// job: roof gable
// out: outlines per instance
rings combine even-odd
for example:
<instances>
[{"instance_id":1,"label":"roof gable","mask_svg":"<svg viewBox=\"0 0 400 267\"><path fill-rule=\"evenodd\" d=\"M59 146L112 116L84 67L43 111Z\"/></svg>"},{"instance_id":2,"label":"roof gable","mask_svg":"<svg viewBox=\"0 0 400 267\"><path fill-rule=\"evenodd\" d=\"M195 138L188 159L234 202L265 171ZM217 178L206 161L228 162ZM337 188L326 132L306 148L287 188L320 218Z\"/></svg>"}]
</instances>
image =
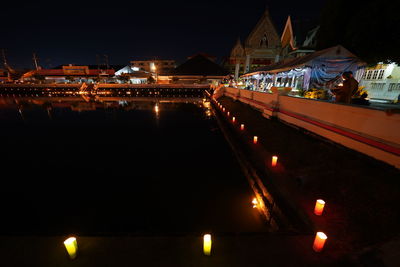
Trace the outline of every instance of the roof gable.
<instances>
[{"instance_id":1,"label":"roof gable","mask_svg":"<svg viewBox=\"0 0 400 267\"><path fill-rule=\"evenodd\" d=\"M281 43L275 27L271 19L268 9L267 8L263 15L259 21L246 40L245 44L246 48L254 48L258 49L273 48L280 47Z\"/></svg>"},{"instance_id":2,"label":"roof gable","mask_svg":"<svg viewBox=\"0 0 400 267\"><path fill-rule=\"evenodd\" d=\"M292 25L291 18L289 15L283 32L281 38L282 47L286 47L289 46L291 50L294 50L296 46L294 38L293 30Z\"/></svg>"},{"instance_id":3,"label":"roof gable","mask_svg":"<svg viewBox=\"0 0 400 267\"><path fill-rule=\"evenodd\" d=\"M187 76L191 75L196 76L225 76L229 73L217 64L211 61L207 58L202 55L198 55L193 57L182 64L175 69L171 74L179 76L180 75Z\"/></svg>"}]
</instances>

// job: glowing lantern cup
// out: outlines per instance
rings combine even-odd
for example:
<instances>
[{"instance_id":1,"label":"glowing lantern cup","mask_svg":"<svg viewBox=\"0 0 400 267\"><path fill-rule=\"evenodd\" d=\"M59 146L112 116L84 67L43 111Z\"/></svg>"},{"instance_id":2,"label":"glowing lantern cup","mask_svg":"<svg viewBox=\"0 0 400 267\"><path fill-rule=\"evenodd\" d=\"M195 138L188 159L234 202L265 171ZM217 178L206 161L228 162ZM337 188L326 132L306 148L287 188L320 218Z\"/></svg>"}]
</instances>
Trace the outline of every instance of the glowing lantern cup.
<instances>
[{"instance_id":1,"label":"glowing lantern cup","mask_svg":"<svg viewBox=\"0 0 400 267\"><path fill-rule=\"evenodd\" d=\"M244 130L245 127L244 124L241 124L241 125L240 129L243 130Z\"/></svg>"},{"instance_id":2,"label":"glowing lantern cup","mask_svg":"<svg viewBox=\"0 0 400 267\"><path fill-rule=\"evenodd\" d=\"M212 243L211 236L210 234L205 234L203 238L203 249L204 255L209 256L210 256L211 252Z\"/></svg>"},{"instance_id":3,"label":"glowing lantern cup","mask_svg":"<svg viewBox=\"0 0 400 267\"><path fill-rule=\"evenodd\" d=\"M77 250L78 250L76 238L75 237L71 237L67 239L64 242L65 247L71 259L75 259L77 255Z\"/></svg>"},{"instance_id":4,"label":"glowing lantern cup","mask_svg":"<svg viewBox=\"0 0 400 267\"><path fill-rule=\"evenodd\" d=\"M232 119L233 124L234 123L236 119L235 118L234 116Z\"/></svg>"},{"instance_id":5,"label":"glowing lantern cup","mask_svg":"<svg viewBox=\"0 0 400 267\"><path fill-rule=\"evenodd\" d=\"M225 108L223 108L223 112L225 112Z\"/></svg>"},{"instance_id":6,"label":"glowing lantern cup","mask_svg":"<svg viewBox=\"0 0 400 267\"><path fill-rule=\"evenodd\" d=\"M229 110L227 113L227 116L231 115L230 114Z\"/></svg>"},{"instance_id":7,"label":"glowing lantern cup","mask_svg":"<svg viewBox=\"0 0 400 267\"><path fill-rule=\"evenodd\" d=\"M318 199L316 202L314 212L314 214L319 216L322 215L324 209L325 203L325 201L321 199Z\"/></svg>"},{"instance_id":8,"label":"glowing lantern cup","mask_svg":"<svg viewBox=\"0 0 400 267\"><path fill-rule=\"evenodd\" d=\"M318 252L322 251L323 248L325 244L327 237L323 232L317 232L314 242L313 247L314 251Z\"/></svg>"},{"instance_id":9,"label":"glowing lantern cup","mask_svg":"<svg viewBox=\"0 0 400 267\"><path fill-rule=\"evenodd\" d=\"M258 137L256 136L254 136L253 141L254 144L257 144L258 140Z\"/></svg>"},{"instance_id":10,"label":"glowing lantern cup","mask_svg":"<svg viewBox=\"0 0 400 267\"><path fill-rule=\"evenodd\" d=\"M272 159L272 167L275 167L277 165L278 157L277 156L273 156Z\"/></svg>"}]
</instances>

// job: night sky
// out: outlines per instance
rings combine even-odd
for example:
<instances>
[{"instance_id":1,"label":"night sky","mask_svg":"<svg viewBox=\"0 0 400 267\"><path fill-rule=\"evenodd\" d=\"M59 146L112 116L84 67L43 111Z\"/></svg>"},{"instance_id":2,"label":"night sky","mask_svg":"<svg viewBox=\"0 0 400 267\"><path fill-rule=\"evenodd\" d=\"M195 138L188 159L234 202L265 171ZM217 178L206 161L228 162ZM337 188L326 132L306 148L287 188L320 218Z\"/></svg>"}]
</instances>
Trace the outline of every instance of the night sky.
<instances>
[{"instance_id":1,"label":"night sky","mask_svg":"<svg viewBox=\"0 0 400 267\"><path fill-rule=\"evenodd\" d=\"M36 52L39 58L39 63L45 67L54 67L60 64L96 64L96 54L109 56L110 64L128 64L130 60L151 58L172 59L182 62L186 57L198 52L204 52L220 57L228 55L238 36L244 39L256 24L267 4L280 35L288 14L294 19L317 19L326 0L292 1L243 1L240 5L230 1L164 1L160 3L151 1L110 1L106 4L100 1L39 1L24 3L17 1L8 1L2 4L2 20L0 48L5 48L10 66L33 68L32 53Z\"/></svg>"}]
</instances>

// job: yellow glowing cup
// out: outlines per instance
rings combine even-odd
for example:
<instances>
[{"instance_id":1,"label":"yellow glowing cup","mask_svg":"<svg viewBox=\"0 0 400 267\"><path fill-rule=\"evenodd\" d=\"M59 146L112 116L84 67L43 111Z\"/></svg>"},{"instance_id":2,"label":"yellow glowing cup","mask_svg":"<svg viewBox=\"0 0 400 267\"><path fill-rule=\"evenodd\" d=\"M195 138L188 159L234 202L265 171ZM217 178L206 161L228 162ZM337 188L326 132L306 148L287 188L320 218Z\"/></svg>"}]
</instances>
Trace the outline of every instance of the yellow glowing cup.
<instances>
[{"instance_id":1,"label":"yellow glowing cup","mask_svg":"<svg viewBox=\"0 0 400 267\"><path fill-rule=\"evenodd\" d=\"M204 255L209 256L210 256L211 252L212 243L211 236L210 234L206 234L205 236L204 234L203 241L203 249Z\"/></svg>"},{"instance_id":2,"label":"yellow glowing cup","mask_svg":"<svg viewBox=\"0 0 400 267\"><path fill-rule=\"evenodd\" d=\"M272 165L274 168L277 164L278 158L277 156L273 156L272 159Z\"/></svg>"},{"instance_id":3,"label":"yellow glowing cup","mask_svg":"<svg viewBox=\"0 0 400 267\"><path fill-rule=\"evenodd\" d=\"M253 143L256 144L257 144L258 140L258 138L259 137L255 136L253 138Z\"/></svg>"},{"instance_id":4,"label":"yellow glowing cup","mask_svg":"<svg viewBox=\"0 0 400 267\"><path fill-rule=\"evenodd\" d=\"M67 239L64 242L65 247L71 259L75 259L77 255L77 250L78 250L76 238L75 237L71 237Z\"/></svg>"},{"instance_id":5,"label":"yellow glowing cup","mask_svg":"<svg viewBox=\"0 0 400 267\"><path fill-rule=\"evenodd\" d=\"M318 199L316 202L315 208L314 210L314 214L319 216L322 215L324 209L325 203L325 201L321 199Z\"/></svg>"},{"instance_id":6,"label":"yellow glowing cup","mask_svg":"<svg viewBox=\"0 0 400 267\"><path fill-rule=\"evenodd\" d=\"M234 116L232 119L233 124L235 122L236 118Z\"/></svg>"},{"instance_id":7,"label":"yellow glowing cup","mask_svg":"<svg viewBox=\"0 0 400 267\"><path fill-rule=\"evenodd\" d=\"M244 126L245 128L244 124L241 124L241 125L240 129L243 130L244 130Z\"/></svg>"},{"instance_id":8,"label":"yellow glowing cup","mask_svg":"<svg viewBox=\"0 0 400 267\"><path fill-rule=\"evenodd\" d=\"M313 245L313 247L314 251L318 252L322 251L323 248L325 244L327 237L323 232L317 232Z\"/></svg>"}]
</instances>

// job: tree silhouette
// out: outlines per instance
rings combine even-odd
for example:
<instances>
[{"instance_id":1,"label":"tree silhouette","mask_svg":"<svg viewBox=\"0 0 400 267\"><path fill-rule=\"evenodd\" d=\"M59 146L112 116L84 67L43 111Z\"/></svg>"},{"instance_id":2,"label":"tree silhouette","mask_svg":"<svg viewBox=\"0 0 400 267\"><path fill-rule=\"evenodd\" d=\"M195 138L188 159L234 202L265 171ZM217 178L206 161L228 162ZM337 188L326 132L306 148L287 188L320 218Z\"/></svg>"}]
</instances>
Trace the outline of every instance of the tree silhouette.
<instances>
[{"instance_id":1,"label":"tree silhouette","mask_svg":"<svg viewBox=\"0 0 400 267\"><path fill-rule=\"evenodd\" d=\"M400 20L398 14L400 7L400 1L384 0L377 1L373 0L364 0L363 2L342 0L329 0L321 14L320 25L321 27L317 37L318 50L341 44L365 61L370 64L375 64L379 62L395 62L400 63L400 53L398 49L400 46Z\"/></svg>"}]
</instances>

